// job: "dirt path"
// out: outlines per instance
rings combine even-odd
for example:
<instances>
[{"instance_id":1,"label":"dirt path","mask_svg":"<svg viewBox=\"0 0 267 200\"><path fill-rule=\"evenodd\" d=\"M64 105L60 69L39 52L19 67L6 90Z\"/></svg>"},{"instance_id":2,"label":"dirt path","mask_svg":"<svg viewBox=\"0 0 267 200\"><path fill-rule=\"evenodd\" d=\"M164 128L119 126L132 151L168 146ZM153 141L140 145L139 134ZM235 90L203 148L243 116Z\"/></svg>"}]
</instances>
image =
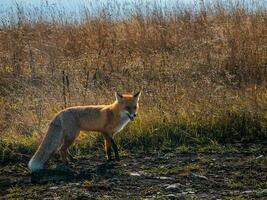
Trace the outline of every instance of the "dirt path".
<instances>
[{"instance_id":1,"label":"dirt path","mask_svg":"<svg viewBox=\"0 0 267 200\"><path fill-rule=\"evenodd\" d=\"M142 198L147 199L231 199L235 198L254 199L267 199L267 149L266 145L254 145L253 148L239 148L229 152L213 153L181 153L178 151L160 151L147 154L141 153L125 155L119 163L115 162L105 163L102 155L97 156L93 155L80 158L68 168L64 168L59 166L60 170L50 170L38 175L30 175L26 168L26 160L21 162L5 164L0 164L0 199L138 199Z\"/></svg>"}]
</instances>

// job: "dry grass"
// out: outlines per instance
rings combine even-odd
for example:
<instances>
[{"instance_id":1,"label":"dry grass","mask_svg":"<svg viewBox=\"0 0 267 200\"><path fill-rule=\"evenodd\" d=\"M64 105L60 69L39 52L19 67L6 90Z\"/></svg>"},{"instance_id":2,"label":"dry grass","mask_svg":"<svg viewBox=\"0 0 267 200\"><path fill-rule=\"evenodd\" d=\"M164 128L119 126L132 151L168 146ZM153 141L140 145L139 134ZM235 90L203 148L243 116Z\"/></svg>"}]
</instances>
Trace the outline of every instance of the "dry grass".
<instances>
[{"instance_id":1,"label":"dry grass","mask_svg":"<svg viewBox=\"0 0 267 200\"><path fill-rule=\"evenodd\" d=\"M165 145L175 145L188 142L202 142L213 140L224 142L236 140L243 141L266 140L267 124L266 108L267 102L266 78L267 74L267 20L266 7L250 9L251 4L242 4L242 1L227 1L227 5L219 1L212 4L200 4L200 8L182 7L177 3L171 10L155 4L147 6L141 5L132 5L132 9L125 18L114 19L114 13L119 12L122 5L118 3L111 14L110 9L100 7L98 15L91 15L88 9L81 9L82 20L74 23L74 19L65 20L55 8L49 19L40 11L24 10L18 5L16 12L17 22L12 15L2 20L0 35L1 44L0 49L0 118L1 138L5 147L10 143L27 140L34 144L46 130L49 121L55 113L66 106L90 104L109 103L114 100L113 91L142 90L140 118L128 127L118 138L120 145L126 148L151 146L155 148Z\"/></svg>"}]
</instances>

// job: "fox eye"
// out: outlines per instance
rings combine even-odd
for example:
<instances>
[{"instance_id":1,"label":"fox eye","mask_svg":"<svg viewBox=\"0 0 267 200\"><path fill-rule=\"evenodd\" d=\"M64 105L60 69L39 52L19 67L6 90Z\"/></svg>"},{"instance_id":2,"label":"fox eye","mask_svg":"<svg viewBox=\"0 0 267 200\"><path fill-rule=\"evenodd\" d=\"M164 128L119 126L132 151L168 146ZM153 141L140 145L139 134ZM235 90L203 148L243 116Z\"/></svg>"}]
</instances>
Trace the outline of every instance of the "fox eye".
<instances>
[{"instance_id":1,"label":"fox eye","mask_svg":"<svg viewBox=\"0 0 267 200\"><path fill-rule=\"evenodd\" d=\"M134 106L134 109L137 109L137 106Z\"/></svg>"}]
</instances>

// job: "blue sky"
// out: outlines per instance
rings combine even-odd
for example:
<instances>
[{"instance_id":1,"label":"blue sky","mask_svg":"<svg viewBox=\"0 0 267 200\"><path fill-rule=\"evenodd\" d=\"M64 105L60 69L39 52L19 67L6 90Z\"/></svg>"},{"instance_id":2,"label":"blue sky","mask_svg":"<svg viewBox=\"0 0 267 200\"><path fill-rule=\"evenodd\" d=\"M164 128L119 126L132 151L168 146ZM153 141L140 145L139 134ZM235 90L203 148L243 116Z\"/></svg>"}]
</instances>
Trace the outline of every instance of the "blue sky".
<instances>
[{"instance_id":1,"label":"blue sky","mask_svg":"<svg viewBox=\"0 0 267 200\"><path fill-rule=\"evenodd\" d=\"M69 6L76 6L79 4L87 4L91 2L102 2L113 1L111 0L97 0L99 1L91 0L0 0L2 6L7 7L13 6L12 5L17 2L30 5L40 5L45 2L47 2L50 4L57 4ZM198 1L200 0L178 0L184 3ZM133 2L134 0L115 0L118 2ZM156 0L135 0L137 1L149 2L153 2ZM160 0L163 1L165 0Z\"/></svg>"},{"instance_id":2,"label":"blue sky","mask_svg":"<svg viewBox=\"0 0 267 200\"><path fill-rule=\"evenodd\" d=\"M117 2L120 4L131 3L135 2L137 3L144 2L142 3L147 2L152 3L156 1L159 2L180 2L184 4L200 1L198 0L0 0L0 7L1 11L3 11L10 8L15 6L16 4L17 3L26 7L33 7L31 6L38 7L43 6L47 4L52 5L56 5L64 8L70 11L74 11L82 6L92 6L92 4L98 4L98 5L110 3Z\"/></svg>"},{"instance_id":3,"label":"blue sky","mask_svg":"<svg viewBox=\"0 0 267 200\"><path fill-rule=\"evenodd\" d=\"M73 10L79 8L79 6L94 4L104 4L108 2L114 2L114 0L4 0L0 0L1 11L2 10L9 8L13 6L17 3L21 5L28 6L41 6L47 3L51 5L55 5L62 6L70 10ZM156 1L161 2L175 2L172 0L115 0L117 2L122 4L123 3L142 2L150 2L152 3ZM199 1L200 0L175 0L185 4Z\"/></svg>"},{"instance_id":4,"label":"blue sky","mask_svg":"<svg viewBox=\"0 0 267 200\"><path fill-rule=\"evenodd\" d=\"M145 5L148 3L151 5L156 2L166 7L172 7L172 5L177 5L177 1L181 5L185 6L188 5L198 6L202 0L0 0L0 18L7 16L13 15L16 11L16 3L21 6L25 8L24 10L29 12L34 19L34 14L39 15L43 14L48 15L57 14L54 12L62 11L62 16L67 16L69 19L71 16L74 18L80 17L79 12L86 7L89 9L91 14L97 14L98 12L97 8L103 8L103 6L111 11L118 11L118 6L121 13L114 13L113 15L118 17L125 16L125 13L133 8L133 5ZM267 5L267 0L239 0L245 2L250 2L257 4L261 2L257 7L265 7L262 9L266 9ZM212 0L204 0L204 2L215 2ZM226 2L230 0L219 0ZM238 1L232 0L234 2Z\"/></svg>"},{"instance_id":5,"label":"blue sky","mask_svg":"<svg viewBox=\"0 0 267 200\"><path fill-rule=\"evenodd\" d=\"M78 8L80 6L94 4L104 4L108 2L113 2L115 1L120 3L139 2L148 2L152 3L156 1L158 2L162 2L170 4L173 2L179 2L183 4L198 4L202 0L0 0L0 5L1 11L2 11L13 6L17 3L18 3L25 6L36 6L38 7L44 5L47 1L50 5L54 4L55 5L62 6L70 10L74 10ZM261 1L265 3L263 4L267 4L267 0L241 0L243 1L247 1L254 2ZM205 0L203 1L205 2L211 2L214 0ZM233 2L236 0L232 0Z\"/></svg>"},{"instance_id":6,"label":"blue sky","mask_svg":"<svg viewBox=\"0 0 267 200\"><path fill-rule=\"evenodd\" d=\"M7 15L9 17L13 15L14 16L17 11L16 6L17 5L24 8L24 11L31 13L31 18L38 18L38 14L39 15L47 16L52 15L58 16L57 12L61 12L62 16L67 16L66 18L76 19L80 17L79 11L83 10L86 6L90 11L90 14L94 15L99 13L98 8L103 8L103 7L107 8L111 11L117 11L117 13L113 13L113 17L118 17L125 16L125 13L133 8L134 5L144 5L148 4L152 5L156 2L166 6L174 5L175 3L179 2L179 4L184 5L196 2L199 2L199 0L0 0L0 18L4 19Z\"/></svg>"}]
</instances>

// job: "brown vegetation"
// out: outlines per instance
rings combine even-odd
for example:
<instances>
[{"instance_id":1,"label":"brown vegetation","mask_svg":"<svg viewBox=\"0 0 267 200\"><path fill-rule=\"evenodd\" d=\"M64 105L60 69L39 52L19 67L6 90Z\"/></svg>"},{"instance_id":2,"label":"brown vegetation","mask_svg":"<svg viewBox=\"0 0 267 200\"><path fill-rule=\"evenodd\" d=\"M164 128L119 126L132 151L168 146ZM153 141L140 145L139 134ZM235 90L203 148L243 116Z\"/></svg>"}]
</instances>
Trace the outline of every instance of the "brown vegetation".
<instances>
[{"instance_id":1,"label":"brown vegetation","mask_svg":"<svg viewBox=\"0 0 267 200\"><path fill-rule=\"evenodd\" d=\"M10 16L9 21L3 20L0 32L1 45L0 50L0 124L2 139L24 135L26 137L45 132L48 122L56 112L66 106L89 104L109 103L114 100L113 91L122 91L143 90L140 119L126 129L126 133L119 138L121 145L128 147L128 143L135 144L151 144L155 146L168 143L175 144L188 140L201 141L202 136L223 141L261 139L266 138L266 124L267 94L266 90L267 64L267 19L266 8L250 9L240 2L236 3L229 2L228 7L218 1L211 5L200 4L200 9L181 7L176 3L172 9L165 9L157 4L144 7L133 6L132 11L124 18L115 19L109 10L101 9L98 15L91 15L87 9L81 10L81 16L86 16L80 21L68 21L59 15L51 19L44 17L37 20L30 18L35 15L17 7L17 21Z\"/></svg>"}]
</instances>

